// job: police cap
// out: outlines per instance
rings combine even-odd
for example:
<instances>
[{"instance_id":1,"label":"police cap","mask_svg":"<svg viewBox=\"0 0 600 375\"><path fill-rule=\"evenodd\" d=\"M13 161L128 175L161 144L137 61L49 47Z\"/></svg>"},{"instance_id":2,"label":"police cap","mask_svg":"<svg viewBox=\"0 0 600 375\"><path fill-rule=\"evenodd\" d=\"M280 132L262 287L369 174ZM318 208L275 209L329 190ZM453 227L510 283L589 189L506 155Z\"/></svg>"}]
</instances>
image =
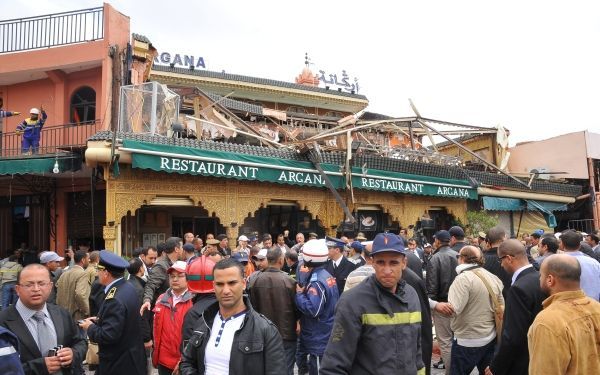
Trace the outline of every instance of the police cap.
<instances>
[{"instance_id":1,"label":"police cap","mask_svg":"<svg viewBox=\"0 0 600 375\"><path fill-rule=\"evenodd\" d=\"M116 254L110 251L106 250L101 250L99 256L99 265L111 270L123 272L129 266L128 262Z\"/></svg>"}]
</instances>

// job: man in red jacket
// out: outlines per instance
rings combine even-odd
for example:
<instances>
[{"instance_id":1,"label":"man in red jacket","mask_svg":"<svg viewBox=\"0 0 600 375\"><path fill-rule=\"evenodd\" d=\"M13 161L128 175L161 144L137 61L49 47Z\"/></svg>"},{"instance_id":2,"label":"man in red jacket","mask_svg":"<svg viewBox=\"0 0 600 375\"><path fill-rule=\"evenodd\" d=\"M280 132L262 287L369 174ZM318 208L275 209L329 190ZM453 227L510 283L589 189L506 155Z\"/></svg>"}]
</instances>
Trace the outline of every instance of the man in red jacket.
<instances>
[{"instance_id":1,"label":"man in red jacket","mask_svg":"<svg viewBox=\"0 0 600 375\"><path fill-rule=\"evenodd\" d=\"M168 269L169 285L169 289L158 298L154 309L154 341L155 345L152 358L153 366L158 368L159 375L170 375L178 366L180 359L181 336L183 321L186 313L193 305L193 294L187 290L186 270L187 263L183 261L177 261Z\"/></svg>"}]
</instances>

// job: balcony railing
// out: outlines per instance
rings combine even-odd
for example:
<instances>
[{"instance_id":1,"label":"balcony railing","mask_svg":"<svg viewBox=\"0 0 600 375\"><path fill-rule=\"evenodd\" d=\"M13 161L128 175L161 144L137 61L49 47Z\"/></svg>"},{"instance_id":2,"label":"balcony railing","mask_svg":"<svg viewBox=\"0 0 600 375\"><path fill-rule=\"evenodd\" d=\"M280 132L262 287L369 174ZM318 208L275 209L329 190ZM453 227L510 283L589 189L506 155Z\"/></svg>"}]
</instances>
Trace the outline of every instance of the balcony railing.
<instances>
[{"instance_id":1,"label":"balcony railing","mask_svg":"<svg viewBox=\"0 0 600 375\"><path fill-rule=\"evenodd\" d=\"M55 154L59 152L71 151L85 147L88 139L98 131L100 126L100 120L90 122L75 124L72 123L68 124L49 126L47 125L42 128L37 154ZM14 158L31 154L33 150L29 149L27 152L23 152L22 145L23 135L15 132L8 132L6 133L1 133L0 142L0 158Z\"/></svg>"},{"instance_id":2,"label":"balcony railing","mask_svg":"<svg viewBox=\"0 0 600 375\"><path fill-rule=\"evenodd\" d=\"M4 53L51 47L102 39L104 35L104 13L101 7L32 17L0 21L0 53Z\"/></svg>"}]
</instances>

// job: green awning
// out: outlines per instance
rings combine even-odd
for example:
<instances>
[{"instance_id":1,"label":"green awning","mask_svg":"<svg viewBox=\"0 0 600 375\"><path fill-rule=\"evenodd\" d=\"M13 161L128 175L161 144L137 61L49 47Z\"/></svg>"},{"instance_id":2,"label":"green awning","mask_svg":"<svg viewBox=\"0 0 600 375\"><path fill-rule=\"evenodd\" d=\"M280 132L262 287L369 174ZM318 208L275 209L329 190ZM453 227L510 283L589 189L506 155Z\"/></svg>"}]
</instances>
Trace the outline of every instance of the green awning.
<instances>
[{"instance_id":1,"label":"green awning","mask_svg":"<svg viewBox=\"0 0 600 375\"><path fill-rule=\"evenodd\" d=\"M132 153L132 167L172 173L187 174L229 178L305 186L324 187L326 182L311 162L229 152L150 143L130 140L124 140L121 149ZM360 189L467 199L477 199L477 191L467 181L439 178L386 171L352 167L352 181L354 188ZM345 180L339 165L322 163L322 167L336 189L345 189Z\"/></svg>"},{"instance_id":2,"label":"green awning","mask_svg":"<svg viewBox=\"0 0 600 375\"><path fill-rule=\"evenodd\" d=\"M568 205L561 203L533 200L526 200L515 198L493 197L486 196L482 197L484 210L497 211L537 211L541 212L546 220L547 225L552 228L557 226L556 218L552 211L566 211Z\"/></svg>"},{"instance_id":3,"label":"green awning","mask_svg":"<svg viewBox=\"0 0 600 375\"><path fill-rule=\"evenodd\" d=\"M53 156L49 157L27 157L29 156L17 159L0 159L0 175L27 174L48 174L53 173L54 166L58 161L58 173L68 171L81 169L81 158L78 156L72 156L66 157L62 156L57 158Z\"/></svg>"},{"instance_id":4,"label":"green awning","mask_svg":"<svg viewBox=\"0 0 600 375\"><path fill-rule=\"evenodd\" d=\"M486 196L482 197L484 210L497 211L521 211L526 209L527 207L524 202L520 199L499 197L493 197Z\"/></svg>"}]
</instances>

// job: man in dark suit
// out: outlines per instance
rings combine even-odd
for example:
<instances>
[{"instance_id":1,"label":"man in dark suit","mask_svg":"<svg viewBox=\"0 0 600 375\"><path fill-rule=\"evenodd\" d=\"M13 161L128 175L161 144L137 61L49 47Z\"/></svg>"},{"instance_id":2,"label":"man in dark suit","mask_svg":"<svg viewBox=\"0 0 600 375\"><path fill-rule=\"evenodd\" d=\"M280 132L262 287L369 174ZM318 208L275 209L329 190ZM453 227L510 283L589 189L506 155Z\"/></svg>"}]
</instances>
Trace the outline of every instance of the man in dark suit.
<instances>
[{"instance_id":1,"label":"man in dark suit","mask_svg":"<svg viewBox=\"0 0 600 375\"><path fill-rule=\"evenodd\" d=\"M511 277L503 268L498 261L498 248L504 241L506 237L506 233L502 227L497 226L490 229L487 234L486 241L489 247L484 252L485 263L483 267L488 271L497 276L503 283L503 288L502 293L506 302L507 299L507 294L511 284Z\"/></svg>"},{"instance_id":2,"label":"man in dark suit","mask_svg":"<svg viewBox=\"0 0 600 375\"><path fill-rule=\"evenodd\" d=\"M106 297L100 308L97 318L93 317L84 320L79 326L86 331L90 340L99 344L99 364L97 374L102 375L116 374L139 375L146 375L146 358L140 326L140 303L134 287L123 278L124 270L128 267L128 263L116 254L103 249L100 253L100 261L98 267L98 275L100 283L105 286Z\"/></svg>"},{"instance_id":3,"label":"man in dark suit","mask_svg":"<svg viewBox=\"0 0 600 375\"><path fill-rule=\"evenodd\" d=\"M0 312L0 324L15 334L20 342L20 359L26 374L46 374L60 371L64 374L73 374L73 369L80 368L87 350L87 344L80 334L69 313L61 307L46 302L52 290L52 283L47 268L39 264L32 264L25 267L19 274L16 289L19 299L16 304ZM62 344L63 348L55 352L54 347Z\"/></svg>"},{"instance_id":4,"label":"man in dark suit","mask_svg":"<svg viewBox=\"0 0 600 375\"><path fill-rule=\"evenodd\" d=\"M345 244L345 242L336 238L326 236L326 243L329 253L329 259L326 264L325 268L336 280L339 293L341 296L348 276L357 266L343 256L343 251Z\"/></svg>"},{"instance_id":5,"label":"man in dark suit","mask_svg":"<svg viewBox=\"0 0 600 375\"><path fill-rule=\"evenodd\" d=\"M511 239L502 243L498 249L498 256L502 267L512 278L512 284L507 293L505 313L501 341L496 354L490 365L486 370L486 374L508 374L513 375L528 374L529 359L527 333L536 316L542 309L542 301L547 297L540 288L539 274L529 263L525 247L517 239Z\"/></svg>"}]
</instances>

